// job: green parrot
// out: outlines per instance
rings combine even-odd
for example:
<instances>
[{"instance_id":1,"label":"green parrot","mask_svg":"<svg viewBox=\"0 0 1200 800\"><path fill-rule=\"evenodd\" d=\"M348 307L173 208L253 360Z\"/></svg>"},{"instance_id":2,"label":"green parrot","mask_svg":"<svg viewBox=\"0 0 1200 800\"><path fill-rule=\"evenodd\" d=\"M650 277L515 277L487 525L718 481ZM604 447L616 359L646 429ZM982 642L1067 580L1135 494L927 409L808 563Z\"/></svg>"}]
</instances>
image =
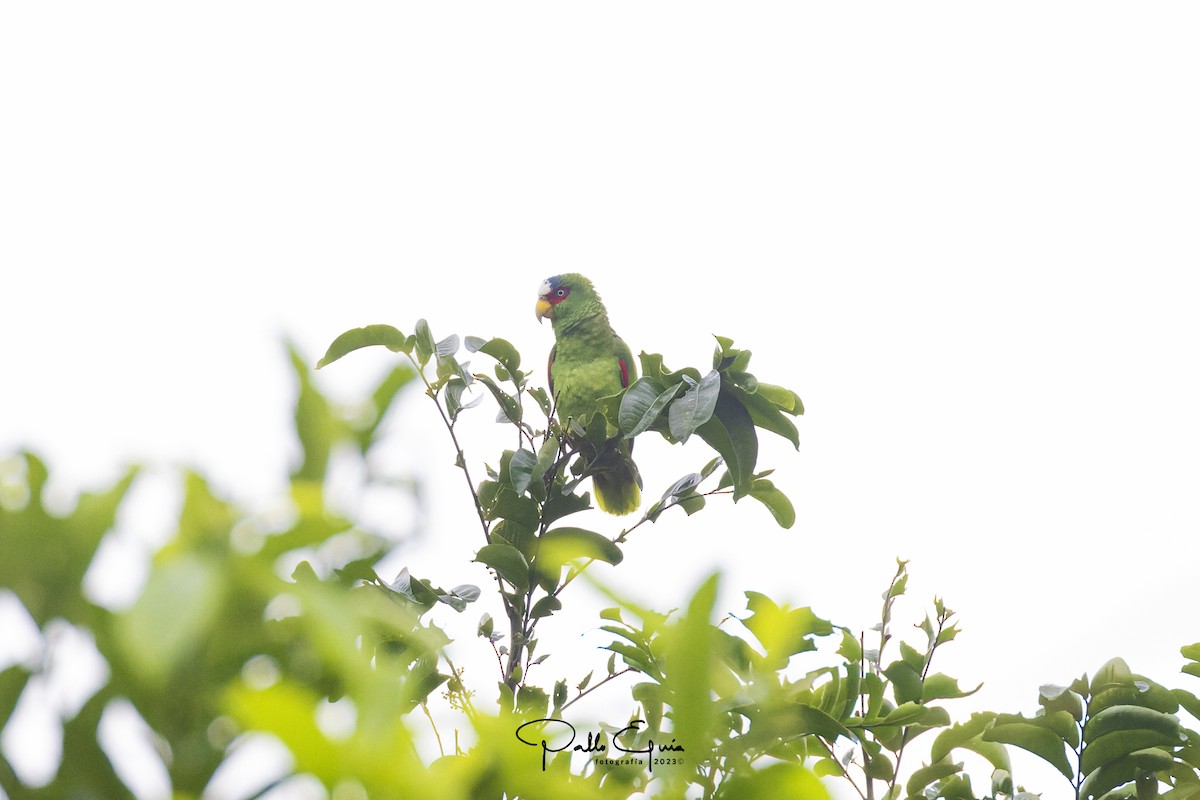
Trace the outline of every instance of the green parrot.
<instances>
[{"instance_id":1,"label":"green parrot","mask_svg":"<svg viewBox=\"0 0 1200 800\"><path fill-rule=\"evenodd\" d=\"M551 395L560 421L565 425L568 419L585 422L598 410L597 399L619 393L638 377L629 347L612 329L604 306L590 281L576 272L550 277L541 285L535 311L540 323L545 317L552 320L556 343L550 353L548 369ZM600 510L616 515L629 514L639 508L641 479L631 458L632 442L618 436L607 441L599 450L585 442L576 442L588 466Z\"/></svg>"}]
</instances>

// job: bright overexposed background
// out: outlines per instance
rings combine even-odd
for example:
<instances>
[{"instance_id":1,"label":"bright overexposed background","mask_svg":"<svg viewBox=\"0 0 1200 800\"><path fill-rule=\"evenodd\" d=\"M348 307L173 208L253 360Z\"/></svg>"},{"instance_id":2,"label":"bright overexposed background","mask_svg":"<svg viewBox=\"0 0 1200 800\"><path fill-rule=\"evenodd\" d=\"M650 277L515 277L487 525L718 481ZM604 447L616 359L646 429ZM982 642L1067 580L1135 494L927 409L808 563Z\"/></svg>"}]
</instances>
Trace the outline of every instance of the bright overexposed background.
<instances>
[{"instance_id":1,"label":"bright overexposed background","mask_svg":"<svg viewBox=\"0 0 1200 800\"><path fill-rule=\"evenodd\" d=\"M1181 684L1179 646L1200 639L1195 575L1200 551L1200 290L1200 10L1193 3L467 3L4 3L0 19L0 454L28 445L46 457L61 496L113 480L127 462L200 466L225 494L250 504L278 493L299 452L290 435L291 378L282 343L289 336L314 363L337 333L366 323L429 320L436 335L504 336L539 365L553 338L531 312L538 283L556 272L581 271L595 280L616 328L634 349L662 353L670 366L707 365L716 333L754 350L753 372L797 391L806 402L799 453L773 441L761 459L797 506L797 525L784 532L752 501L639 529L620 568L598 576L657 608L677 606L711 569L723 570L721 611L738 611L742 589L755 589L859 629L873 625L897 556L910 559L913 622L936 593L958 612L965 631L936 667L985 688L958 707L1032 712L1040 683L1065 683L1117 654L1158 681ZM421 542L400 560L443 585L488 580L470 559L481 543L433 411L410 397L390 424L398 462L419 469L431 496ZM650 439L637 450L651 496L710 457L699 441L676 453ZM322 387L350 399L391 363L386 352L367 352L321 371ZM130 538L152 548L169 524L170 480L146 481ZM595 617L579 616L552 629L593 653ZM1059 797L1060 779L1019 762L1017 778ZM132 555L111 582L134 594L142 576ZM485 408L470 430L485 441L494 427ZM477 616L469 612L452 632L469 642Z\"/></svg>"}]
</instances>

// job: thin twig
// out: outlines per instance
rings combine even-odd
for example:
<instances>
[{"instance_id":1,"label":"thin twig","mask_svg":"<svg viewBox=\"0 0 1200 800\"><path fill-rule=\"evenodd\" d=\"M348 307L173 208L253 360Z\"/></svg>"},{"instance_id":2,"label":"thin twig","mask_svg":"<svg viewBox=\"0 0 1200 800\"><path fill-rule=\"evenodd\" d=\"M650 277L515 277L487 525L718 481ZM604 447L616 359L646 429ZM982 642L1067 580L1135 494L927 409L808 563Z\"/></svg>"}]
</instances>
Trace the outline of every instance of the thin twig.
<instances>
[{"instance_id":1,"label":"thin twig","mask_svg":"<svg viewBox=\"0 0 1200 800\"><path fill-rule=\"evenodd\" d=\"M445 753L440 734L429 710L427 702L422 702L421 705L422 709L430 724L435 736L439 748L439 752L442 757L444 757Z\"/></svg>"},{"instance_id":2,"label":"thin twig","mask_svg":"<svg viewBox=\"0 0 1200 800\"><path fill-rule=\"evenodd\" d=\"M630 672L638 672L635 668L626 666L626 668L617 672L610 674L602 680L585 690L580 692L577 696L566 703L561 709L564 710L572 705L576 702L607 683L620 676Z\"/></svg>"},{"instance_id":3,"label":"thin twig","mask_svg":"<svg viewBox=\"0 0 1200 800\"><path fill-rule=\"evenodd\" d=\"M452 441L456 454L456 464L462 471L472 498L483 532L486 541L491 544L490 530L465 458L464 452L458 441L454 428L453 422L449 419L429 381L424 374L424 370L410 353L409 359L417 369L417 372L426 388L426 394L432 400L440 415Z\"/></svg>"},{"instance_id":4,"label":"thin twig","mask_svg":"<svg viewBox=\"0 0 1200 800\"><path fill-rule=\"evenodd\" d=\"M843 775L860 797L866 800L867 796L855 781L848 771L843 768ZM840 764L832 745L823 738L818 735L817 739L821 744L831 759ZM868 778L868 791L870 785Z\"/></svg>"}]
</instances>

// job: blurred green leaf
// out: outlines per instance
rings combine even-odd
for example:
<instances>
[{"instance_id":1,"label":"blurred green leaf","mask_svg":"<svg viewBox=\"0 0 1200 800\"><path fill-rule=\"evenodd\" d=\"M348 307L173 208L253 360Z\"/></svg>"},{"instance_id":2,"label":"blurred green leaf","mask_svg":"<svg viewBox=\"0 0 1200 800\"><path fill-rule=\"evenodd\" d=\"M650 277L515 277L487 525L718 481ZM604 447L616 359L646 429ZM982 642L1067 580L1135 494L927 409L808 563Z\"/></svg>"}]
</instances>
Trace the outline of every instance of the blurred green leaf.
<instances>
[{"instance_id":1,"label":"blurred green leaf","mask_svg":"<svg viewBox=\"0 0 1200 800\"><path fill-rule=\"evenodd\" d=\"M117 631L125 656L143 679L155 685L163 685L171 673L191 655L203 649L207 636L217 620L226 587L225 574L216 562L200 554L185 553L156 567L151 573L143 593L131 608L117 618Z\"/></svg>"},{"instance_id":2,"label":"blurred green leaf","mask_svg":"<svg viewBox=\"0 0 1200 800\"><path fill-rule=\"evenodd\" d=\"M717 795L718 800L760 800L764 798L787 798L791 800L829 800L829 794L818 778L806 768L798 764L776 763L761 769L748 768L735 774L721 789Z\"/></svg>"},{"instance_id":3,"label":"blurred green leaf","mask_svg":"<svg viewBox=\"0 0 1200 800\"><path fill-rule=\"evenodd\" d=\"M324 478L333 444L341 432L342 424L335 416L327 400L316 387L307 362L293 345L288 343L288 351L299 386L295 410L295 421L296 431L302 446L303 460L293 473L293 478L305 480L320 481Z\"/></svg>"},{"instance_id":4,"label":"blurred green leaf","mask_svg":"<svg viewBox=\"0 0 1200 800\"><path fill-rule=\"evenodd\" d=\"M817 649L812 637L830 635L834 631L832 624L816 615L808 608L792 609L778 605L766 595L752 591L746 591L750 613L742 622L754 635L766 651L768 668L781 670L792 655Z\"/></svg>"},{"instance_id":5,"label":"blurred green leaf","mask_svg":"<svg viewBox=\"0 0 1200 800\"><path fill-rule=\"evenodd\" d=\"M415 370L406 365L394 368L385 375L372 394L370 401L371 415L365 422L358 425L355 430L357 442L361 452L365 455L375 443L380 426L401 390L416 378Z\"/></svg>"},{"instance_id":6,"label":"blurred green leaf","mask_svg":"<svg viewBox=\"0 0 1200 800\"><path fill-rule=\"evenodd\" d=\"M684 616L663 634L666 638L664 657L671 667L664 680L665 699L671 706L676 735L685 752L702 754L711 741L711 730L716 720L716 710L712 702L712 677L715 664L715 631L710 622L718 591L718 575L714 573L705 580L691 598Z\"/></svg>"}]
</instances>

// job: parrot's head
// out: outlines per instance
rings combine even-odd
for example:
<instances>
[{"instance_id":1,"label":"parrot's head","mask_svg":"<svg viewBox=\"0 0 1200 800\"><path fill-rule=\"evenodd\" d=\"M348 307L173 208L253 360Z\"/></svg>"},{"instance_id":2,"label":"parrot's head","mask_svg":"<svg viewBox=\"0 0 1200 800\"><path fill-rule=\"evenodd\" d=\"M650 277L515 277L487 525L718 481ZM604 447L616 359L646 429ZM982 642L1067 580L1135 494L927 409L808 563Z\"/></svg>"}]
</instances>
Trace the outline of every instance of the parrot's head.
<instances>
[{"instance_id":1,"label":"parrot's head","mask_svg":"<svg viewBox=\"0 0 1200 800\"><path fill-rule=\"evenodd\" d=\"M564 329L585 318L606 313L590 280L578 273L566 273L548 278L541 284L535 310L539 322L546 318L552 319L558 329Z\"/></svg>"}]
</instances>

